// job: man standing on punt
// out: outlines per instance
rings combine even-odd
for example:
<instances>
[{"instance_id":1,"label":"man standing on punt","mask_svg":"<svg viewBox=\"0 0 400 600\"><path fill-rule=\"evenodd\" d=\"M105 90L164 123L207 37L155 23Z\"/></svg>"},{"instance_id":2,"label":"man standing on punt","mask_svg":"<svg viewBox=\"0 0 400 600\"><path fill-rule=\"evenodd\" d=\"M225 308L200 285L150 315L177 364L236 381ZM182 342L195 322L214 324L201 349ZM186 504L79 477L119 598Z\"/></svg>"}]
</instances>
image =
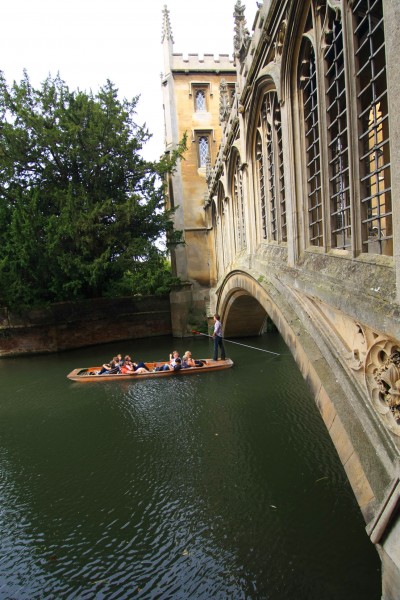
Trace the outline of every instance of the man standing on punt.
<instances>
[{"instance_id":1,"label":"man standing on punt","mask_svg":"<svg viewBox=\"0 0 400 600\"><path fill-rule=\"evenodd\" d=\"M214 341L214 353L213 360L216 361L218 360L218 346L221 350L221 359L225 361L225 351L222 339L222 324L220 320L220 316L216 313L213 318L214 318L214 331L213 335Z\"/></svg>"}]
</instances>

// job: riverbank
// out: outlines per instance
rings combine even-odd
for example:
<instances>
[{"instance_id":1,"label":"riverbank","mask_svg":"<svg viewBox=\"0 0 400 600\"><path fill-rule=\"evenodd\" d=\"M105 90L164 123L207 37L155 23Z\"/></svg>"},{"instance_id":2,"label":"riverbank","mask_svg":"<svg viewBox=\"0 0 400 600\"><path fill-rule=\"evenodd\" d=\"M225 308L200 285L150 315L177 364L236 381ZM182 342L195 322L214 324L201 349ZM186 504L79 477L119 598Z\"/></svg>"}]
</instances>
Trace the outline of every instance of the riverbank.
<instances>
[{"instance_id":1,"label":"riverbank","mask_svg":"<svg viewBox=\"0 0 400 600\"><path fill-rule=\"evenodd\" d=\"M130 339L151 337L171 334L171 316L169 296L146 296L144 297L106 298L92 299L74 303L70 302L54 304L42 309L36 309L20 315L4 309L0 310L0 357L10 357L48 353Z\"/></svg>"}]
</instances>

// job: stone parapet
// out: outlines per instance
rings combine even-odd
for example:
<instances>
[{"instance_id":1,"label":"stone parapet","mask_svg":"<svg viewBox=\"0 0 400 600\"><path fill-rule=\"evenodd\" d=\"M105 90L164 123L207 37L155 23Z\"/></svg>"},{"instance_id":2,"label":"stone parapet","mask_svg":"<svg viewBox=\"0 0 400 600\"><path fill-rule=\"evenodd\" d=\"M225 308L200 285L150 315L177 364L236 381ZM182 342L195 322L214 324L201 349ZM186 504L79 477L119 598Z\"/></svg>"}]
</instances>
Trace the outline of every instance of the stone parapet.
<instances>
[{"instance_id":1,"label":"stone parapet","mask_svg":"<svg viewBox=\"0 0 400 600\"><path fill-rule=\"evenodd\" d=\"M186 55L173 53L171 59L171 71L184 71L188 70L193 71L223 71L236 72L233 60L228 54L219 54L221 55L207 54L202 55L196 54L190 54Z\"/></svg>"}]
</instances>

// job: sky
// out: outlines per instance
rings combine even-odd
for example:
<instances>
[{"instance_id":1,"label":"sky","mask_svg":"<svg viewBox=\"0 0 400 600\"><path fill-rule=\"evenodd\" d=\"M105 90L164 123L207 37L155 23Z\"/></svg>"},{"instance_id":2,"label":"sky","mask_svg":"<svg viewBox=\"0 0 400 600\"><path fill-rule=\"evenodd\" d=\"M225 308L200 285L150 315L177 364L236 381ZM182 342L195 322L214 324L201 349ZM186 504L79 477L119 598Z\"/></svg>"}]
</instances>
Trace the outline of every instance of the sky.
<instances>
[{"instance_id":1,"label":"sky","mask_svg":"<svg viewBox=\"0 0 400 600\"><path fill-rule=\"evenodd\" d=\"M208 53L233 55L234 24L233 15L236 0L114 0L1 0L0 25L0 70L4 72L7 83L21 80L25 68L34 87L39 87L49 74L54 78L58 73L71 90L93 91L94 95L109 78L118 89L120 97L130 99L140 94L137 110L137 123L146 124L153 137L146 145L143 154L147 159L156 159L163 153L163 118L161 84L161 75L163 71L163 56L161 40L164 4L168 7L174 42L173 53ZM256 0L241 0L246 9L247 27L251 33L257 7Z\"/></svg>"}]
</instances>

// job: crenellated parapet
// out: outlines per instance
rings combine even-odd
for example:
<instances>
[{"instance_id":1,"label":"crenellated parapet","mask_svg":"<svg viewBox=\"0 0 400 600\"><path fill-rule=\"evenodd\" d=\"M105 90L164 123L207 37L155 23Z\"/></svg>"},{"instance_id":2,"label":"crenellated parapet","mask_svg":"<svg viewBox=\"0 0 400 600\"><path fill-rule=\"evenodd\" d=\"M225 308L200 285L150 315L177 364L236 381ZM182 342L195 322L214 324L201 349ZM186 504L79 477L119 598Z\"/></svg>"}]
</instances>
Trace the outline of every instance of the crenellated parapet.
<instances>
[{"instance_id":1,"label":"crenellated parapet","mask_svg":"<svg viewBox=\"0 0 400 600\"><path fill-rule=\"evenodd\" d=\"M221 54L217 55L211 54L191 54L185 55L181 53L173 53L171 59L171 66L173 71L225 71L234 72L235 70L233 58L228 54Z\"/></svg>"}]
</instances>

